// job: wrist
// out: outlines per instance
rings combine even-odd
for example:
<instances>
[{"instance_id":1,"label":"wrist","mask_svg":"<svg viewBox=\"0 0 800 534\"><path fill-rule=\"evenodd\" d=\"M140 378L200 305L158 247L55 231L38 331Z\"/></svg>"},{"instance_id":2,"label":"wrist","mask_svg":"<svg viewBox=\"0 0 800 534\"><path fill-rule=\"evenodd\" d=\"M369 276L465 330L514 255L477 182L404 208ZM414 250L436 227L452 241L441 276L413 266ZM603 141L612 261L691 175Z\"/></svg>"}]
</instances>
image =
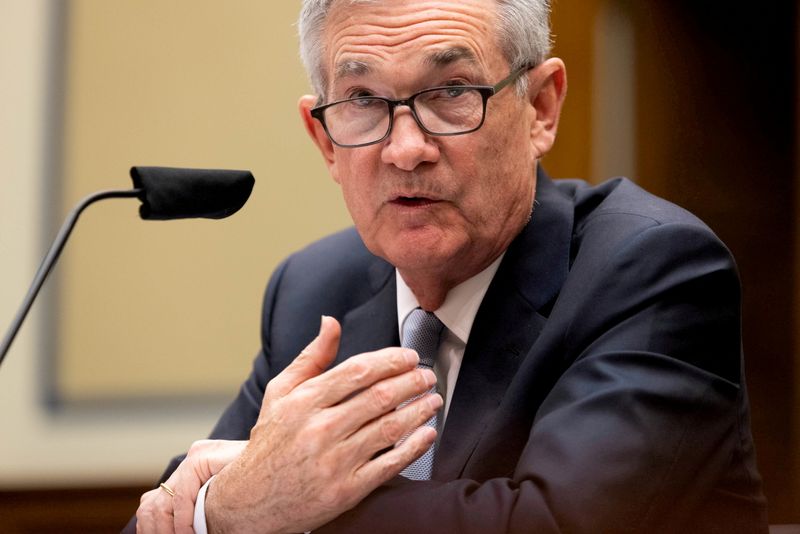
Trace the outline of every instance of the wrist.
<instances>
[{"instance_id":1,"label":"wrist","mask_svg":"<svg viewBox=\"0 0 800 534\"><path fill-rule=\"evenodd\" d=\"M279 534L290 532L276 528L263 512L263 506L241 500L231 496L231 492L226 491L226 477L217 475L213 485L209 485L206 491L205 510L205 515L207 530L207 534L223 534L243 532L257 532L265 534Z\"/></svg>"}]
</instances>

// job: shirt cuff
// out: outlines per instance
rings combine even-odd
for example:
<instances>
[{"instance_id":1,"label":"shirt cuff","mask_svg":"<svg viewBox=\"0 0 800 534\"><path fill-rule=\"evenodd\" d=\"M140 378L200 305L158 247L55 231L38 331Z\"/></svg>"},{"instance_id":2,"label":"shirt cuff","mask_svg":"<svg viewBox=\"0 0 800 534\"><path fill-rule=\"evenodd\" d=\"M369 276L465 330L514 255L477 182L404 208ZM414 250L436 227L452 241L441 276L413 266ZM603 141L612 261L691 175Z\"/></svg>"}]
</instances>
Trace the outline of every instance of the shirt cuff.
<instances>
[{"instance_id":1,"label":"shirt cuff","mask_svg":"<svg viewBox=\"0 0 800 534\"><path fill-rule=\"evenodd\" d=\"M213 475L200 489L195 502L195 506L193 523L193 527L195 534L207 534L207 528L205 512L205 497L209 486L214 477Z\"/></svg>"},{"instance_id":2,"label":"shirt cuff","mask_svg":"<svg viewBox=\"0 0 800 534\"><path fill-rule=\"evenodd\" d=\"M195 504L193 527L195 534L207 534L207 528L205 512L205 498L209 485L215 476L214 474L200 489ZM311 534L311 531L307 531L303 534Z\"/></svg>"}]
</instances>

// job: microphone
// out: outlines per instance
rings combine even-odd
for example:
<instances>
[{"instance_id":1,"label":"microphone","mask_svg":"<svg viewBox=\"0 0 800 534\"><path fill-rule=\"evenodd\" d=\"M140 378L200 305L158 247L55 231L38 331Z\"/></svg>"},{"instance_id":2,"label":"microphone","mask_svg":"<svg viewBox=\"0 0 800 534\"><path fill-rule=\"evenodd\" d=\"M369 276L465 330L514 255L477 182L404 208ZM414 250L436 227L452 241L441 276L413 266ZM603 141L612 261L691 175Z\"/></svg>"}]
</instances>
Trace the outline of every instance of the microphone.
<instances>
[{"instance_id":1,"label":"microphone","mask_svg":"<svg viewBox=\"0 0 800 534\"><path fill-rule=\"evenodd\" d=\"M254 177L249 171L194 169L140 166L131 168L130 173L135 188L140 188L143 192L138 196L142 202L140 213L141 219L154 220L162 220L198 217L216 219L228 217L240 209L247 200L254 184Z\"/></svg>"},{"instance_id":2,"label":"microphone","mask_svg":"<svg viewBox=\"0 0 800 534\"><path fill-rule=\"evenodd\" d=\"M120 190L102 191L87 196L74 207L63 224L41 264L25 297L0 346L0 366L3 361L13 341L42 286L58 258L81 213L91 204L106 198L138 198L142 203L139 210L140 218L147 220L164 220L188 218L203 218L220 219L232 215L242 207L250 196L255 180L250 171L136 166L129 171L135 188L131 190Z\"/></svg>"}]
</instances>

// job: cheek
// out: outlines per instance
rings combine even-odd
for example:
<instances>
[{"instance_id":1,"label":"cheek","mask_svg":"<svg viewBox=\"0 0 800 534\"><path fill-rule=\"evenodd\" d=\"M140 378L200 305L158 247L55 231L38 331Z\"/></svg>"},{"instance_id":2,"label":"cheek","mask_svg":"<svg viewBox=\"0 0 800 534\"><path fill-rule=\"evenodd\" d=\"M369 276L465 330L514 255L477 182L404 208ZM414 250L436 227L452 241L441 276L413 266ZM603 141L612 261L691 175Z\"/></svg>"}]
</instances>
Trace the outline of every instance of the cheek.
<instances>
[{"instance_id":1,"label":"cheek","mask_svg":"<svg viewBox=\"0 0 800 534\"><path fill-rule=\"evenodd\" d=\"M363 196L362 190L354 184L350 180L346 180L341 184L343 197L347 208L354 222L358 225L363 222L368 213Z\"/></svg>"},{"instance_id":2,"label":"cheek","mask_svg":"<svg viewBox=\"0 0 800 534\"><path fill-rule=\"evenodd\" d=\"M530 190L536 160L532 151L524 113L521 109L517 116L506 118L506 126L496 133L492 156L495 163L494 169L489 170L494 173L495 180L492 185L498 195L509 197L525 194ZM525 201L528 199L519 199Z\"/></svg>"},{"instance_id":3,"label":"cheek","mask_svg":"<svg viewBox=\"0 0 800 534\"><path fill-rule=\"evenodd\" d=\"M465 197L463 206L465 212L478 233L490 235L499 232L508 225L515 226L519 220L527 217L531 207L534 183L533 172L533 160L527 149L530 145L524 140L520 140L520 132L512 132L512 135L502 135L491 138L493 142L479 150L474 151L471 160L476 162L469 174L475 181L470 188L470 194Z\"/></svg>"},{"instance_id":4,"label":"cheek","mask_svg":"<svg viewBox=\"0 0 800 534\"><path fill-rule=\"evenodd\" d=\"M487 145L472 153L471 157L475 163L475 167L470 175L475 177L477 183L473 184L473 188L483 198L477 198L488 211L498 211L503 206L509 206L509 198L513 199L525 189L525 185L532 171L532 160L529 156L528 143L519 141L520 136L512 134L491 136ZM503 202L486 202L494 200Z\"/></svg>"},{"instance_id":5,"label":"cheek","mask_svg":"<svg viewBox=\"0 0 800 534\"><path fill-rule=\"evenodd\" d=\"M340 186L346 206L354 223L363 232L371 228L379 206L379 186L375 178L375 171L366 166L366 162L352 158L343 159L337 162L336 173L332 172L333 178Z\"/></svg>"},{"instance_id":6,"label":"cheek","mask_svg":"<svg viewBox=\"0 0 800 534\"><path fill-rule=\"evenodd\" d=\"M352 152L346 149L339 149L333 164L330 169L330 173L333 180L340 186L344 198L349 208L352 204L356 204L358 199L356 197L360 191L363 191L363 184L360 184L363 173L359 171L359 163L357 159L353 157Z\"/></svg>"}]
</instances>

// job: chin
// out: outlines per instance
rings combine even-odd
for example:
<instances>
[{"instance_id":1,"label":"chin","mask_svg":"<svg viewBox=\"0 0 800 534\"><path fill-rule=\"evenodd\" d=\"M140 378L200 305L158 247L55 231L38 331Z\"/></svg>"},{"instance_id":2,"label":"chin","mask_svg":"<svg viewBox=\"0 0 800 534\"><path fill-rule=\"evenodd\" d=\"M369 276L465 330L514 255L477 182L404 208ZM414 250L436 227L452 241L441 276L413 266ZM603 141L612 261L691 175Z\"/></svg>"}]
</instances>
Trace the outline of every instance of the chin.
<instances>
[{"instance_id":1,"label":"chin","mask_svg":"<svg viewBox=\"0 0 800 534\"><path fill-rule=\"evenodd\" d=\"M454 231L448 232L442 228L430 225L414 228L402 228L394 227L377 235L375 234L364 240L369 250L374 254L384 259L399 269L404 270L424 270L437 269L461 255L470 240L458 237Z\"/></svg>"},{"instance_id":2,"label":"chin","mask_svg":"<svg viewBox=\"0 0 800 534\"><path fill-rule=\"evenodd\" d=\"M406 246L390 249L384 257L390 263L401 270L408 271L433 271L440 270L443 266L448 264L457 254L453 251L441 246L423 246L417 245Z\"/></svg>"}]
</instances>

